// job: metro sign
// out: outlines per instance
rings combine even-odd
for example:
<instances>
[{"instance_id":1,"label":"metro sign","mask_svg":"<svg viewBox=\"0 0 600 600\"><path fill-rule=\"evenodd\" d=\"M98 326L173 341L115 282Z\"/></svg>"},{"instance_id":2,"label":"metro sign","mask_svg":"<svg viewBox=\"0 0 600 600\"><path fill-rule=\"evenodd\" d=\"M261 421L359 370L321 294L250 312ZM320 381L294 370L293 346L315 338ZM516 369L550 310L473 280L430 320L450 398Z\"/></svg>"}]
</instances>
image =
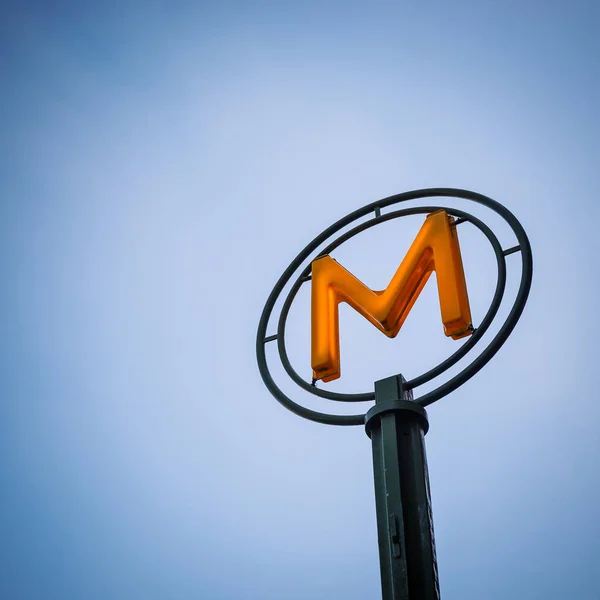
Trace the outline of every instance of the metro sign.
<instances>
[{"instance_id":1,"label":"metro sign","mask_svg":"<svg viewBox=\"0 0 600 600\"><path fill-rule=\"evenodd\" d=\"M278 278L264 306L257 329L256 346L257 364L265 386L282 405L300 417L319 423L340 426L362 426L371 440L382 595L383 600L417 599L422 600L439 600L440 595L428 472L424 437L429 428L426 407L456 390L484 367L506 341L521 316L530 291L533 269L531 246L523 227L509 210L491 198L472 191L450 188L430 188L397 194L366 205L338 220L310 241ZM393 338L397 335L433 271L436 275L442 323L445 335L456 340L470 336L449 356L428 371L406 380L402 373L392 374L375 382L371 391L350 394L315 386L317 379L326 382L340 378L339 304L345 302L387 336ZM370 289L329 255L352 237L380 224L416 214L426 215L424 223L386 288L380 291ZM496 286L489 307L474 330L457 231L458 222L467 222L487 239L495 255L497 270ZM290 361L286 346L286 323L299 289L311 281L311 352L312 382L298 374ZM512 307L486 346L465 367L419 397L414 392L421 386L437 379L464 358L484 336L495 319L503 301L507 278L507 257L521 254L521 277ZM265 347L274 342L276 347L269 355L279 358L280 367L298 387L322 400L349 402L375 401L367 411L354 414L333 414L312 409L292 399L278 385L269 368ZM503 219L513 232L512 245L503 245L493 231L480 217L452 206L436 204L395 209L398 204L431 197L460 198L491 211ZM272 313L281 298L282 302L278 317Z\"/></svg>"},{"instance_id":2,"label":"metro sign","mask_svg":"<svg viewBox=\"0 0 600 600\"><path fill-rule=\"evenodd\" d=\"M373 291L327 254L312 261L311 334L311 362L314 380L331 381L340 377L340 357L338 304L346 302L388 337L393 338L397 335L432 272L435 271L443 326L445 335L456 340L471 335L473 329L469 303L455 220L442 209L428 215L423 225L386 289L381 291Z\"/></svg>"}]
</instances>

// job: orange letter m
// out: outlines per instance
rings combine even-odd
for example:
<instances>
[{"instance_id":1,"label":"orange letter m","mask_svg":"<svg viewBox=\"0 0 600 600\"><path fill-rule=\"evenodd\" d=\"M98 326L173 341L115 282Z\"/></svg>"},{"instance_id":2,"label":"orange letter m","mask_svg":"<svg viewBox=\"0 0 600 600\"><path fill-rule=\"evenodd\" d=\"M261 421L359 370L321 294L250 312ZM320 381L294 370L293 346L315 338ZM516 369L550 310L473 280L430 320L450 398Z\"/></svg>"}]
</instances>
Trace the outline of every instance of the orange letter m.
<instances>
[{"instance_id":1,"label":"orange letter m","mask_svg":"<svg viewBox=\"0 0 600 600\"><path fill-rule=\"evenodd\" d=\"M338 304L345 301L391 339L396 336L429 277L432 271L436 271L440 308L445 335L457 339L470 335L473 329L464 273L454 218L441 209L429 215L387 288L381 292L371 290L328 255L321 256L312 262L311 342L313 378L327 382L340 377L340 361Z\"/></svg>"}]
</instances>

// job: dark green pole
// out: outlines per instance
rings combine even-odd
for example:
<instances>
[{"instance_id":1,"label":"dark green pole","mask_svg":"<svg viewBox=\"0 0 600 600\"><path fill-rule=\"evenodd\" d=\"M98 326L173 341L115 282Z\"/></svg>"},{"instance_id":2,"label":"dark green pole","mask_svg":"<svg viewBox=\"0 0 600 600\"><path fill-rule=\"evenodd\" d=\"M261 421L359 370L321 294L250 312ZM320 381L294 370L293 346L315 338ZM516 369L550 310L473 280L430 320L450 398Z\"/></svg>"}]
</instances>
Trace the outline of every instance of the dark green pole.
<instances>
[{"instance_id":1,"label":"dark green pole","mask_svg":"<svg viewBox=\"0 0 600 600\"><path fill-rule=\"evenodd\" d=\"M429 481L424 442L424 436L429 428L426 410L413 402L412 392L404 389L405 379L399 375L375 382L375 394L376 404L367 413L365 419L367 433L372 441L378 537L383 600L436 600L440 598L430 496Z\"/></svg>"}]
</instances>

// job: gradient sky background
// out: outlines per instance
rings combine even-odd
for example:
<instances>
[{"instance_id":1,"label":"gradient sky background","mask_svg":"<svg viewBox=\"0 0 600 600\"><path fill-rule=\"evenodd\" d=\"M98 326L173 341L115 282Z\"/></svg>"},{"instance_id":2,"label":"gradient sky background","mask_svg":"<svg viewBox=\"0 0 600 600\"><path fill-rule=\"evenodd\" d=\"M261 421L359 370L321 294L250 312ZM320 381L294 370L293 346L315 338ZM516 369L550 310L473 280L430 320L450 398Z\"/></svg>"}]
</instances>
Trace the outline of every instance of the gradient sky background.
<instances>
[{"instance_id":1,"label":"gradient sky background","mask_svg":"<svg viewBox=\"0 0 600 600\"><path fill-rule=\"evenodd\" d=\"M600 599L600 454L597 345L599 340L597 241L599 217L599 10L596 2L197 2L39 2L3 2L0 11L0 145L2 309L0 435L0 597L8 599L377 599L380 593L370 442L361 428L333 428L302 420L284 409L267 393L257 372L254 351L256 327L264 303L279 274L310 239L346 213L387 195L422 187L463 187L489 195L513 210L530 235L535 261L533 289L527 308L512 337L482 373L432 408L427 443L442 597L446 599ZM342 311L342 389L367 391L375 379L401 371L410 378L457 348L442 336L432 282L396 340L389 341L350 309ZM417 217L378 228L340 249L340 260L372 287L384 286L423 221ZM475 322L489 302L495 279L493 258L476 231L463 224L460 233ZM309 376L307 294L301 294L290 320L289 351L298 370ZM510 292L518 278L518 254L508 259ZM309 399L309 407L344 412ZM509 231L498 230L504 245L512 245ZM300 401L303 393L282 383Z\"/></svg>"}]
</instances>

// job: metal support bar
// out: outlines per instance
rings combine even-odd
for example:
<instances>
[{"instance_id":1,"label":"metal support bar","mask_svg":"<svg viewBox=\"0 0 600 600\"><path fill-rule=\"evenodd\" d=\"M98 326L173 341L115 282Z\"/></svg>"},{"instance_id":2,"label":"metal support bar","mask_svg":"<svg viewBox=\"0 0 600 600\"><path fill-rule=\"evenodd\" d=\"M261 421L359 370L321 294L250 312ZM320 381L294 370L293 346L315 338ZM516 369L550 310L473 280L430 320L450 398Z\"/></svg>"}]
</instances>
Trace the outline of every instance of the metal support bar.
<instances>
[{"instance_id":1,"label":"metal support bar","mask_svg":"<svg viewBox=\"0 0 600 600\"><path fill-rule=\"evenodd\" d=\"M428 422L426 410L412 401L412 392L405 389L406 380L398 374L375 383L376 404L365 415L365 429L372 441L379 552L383 600L440 600L428 474L424 442L424 436L428 429Z\"/></svg>"},{"instance_id":2,"label":"metal support bar","mask_svg":"<svg viewBox=\"0 0 600 600\"><path fill-rule=\"evenodd\" d=\"M503 255L506 256L517 252L521 250L521 246L519 245L517 245L508 249L503 250Z\"/></svg>"}]
</instances>

